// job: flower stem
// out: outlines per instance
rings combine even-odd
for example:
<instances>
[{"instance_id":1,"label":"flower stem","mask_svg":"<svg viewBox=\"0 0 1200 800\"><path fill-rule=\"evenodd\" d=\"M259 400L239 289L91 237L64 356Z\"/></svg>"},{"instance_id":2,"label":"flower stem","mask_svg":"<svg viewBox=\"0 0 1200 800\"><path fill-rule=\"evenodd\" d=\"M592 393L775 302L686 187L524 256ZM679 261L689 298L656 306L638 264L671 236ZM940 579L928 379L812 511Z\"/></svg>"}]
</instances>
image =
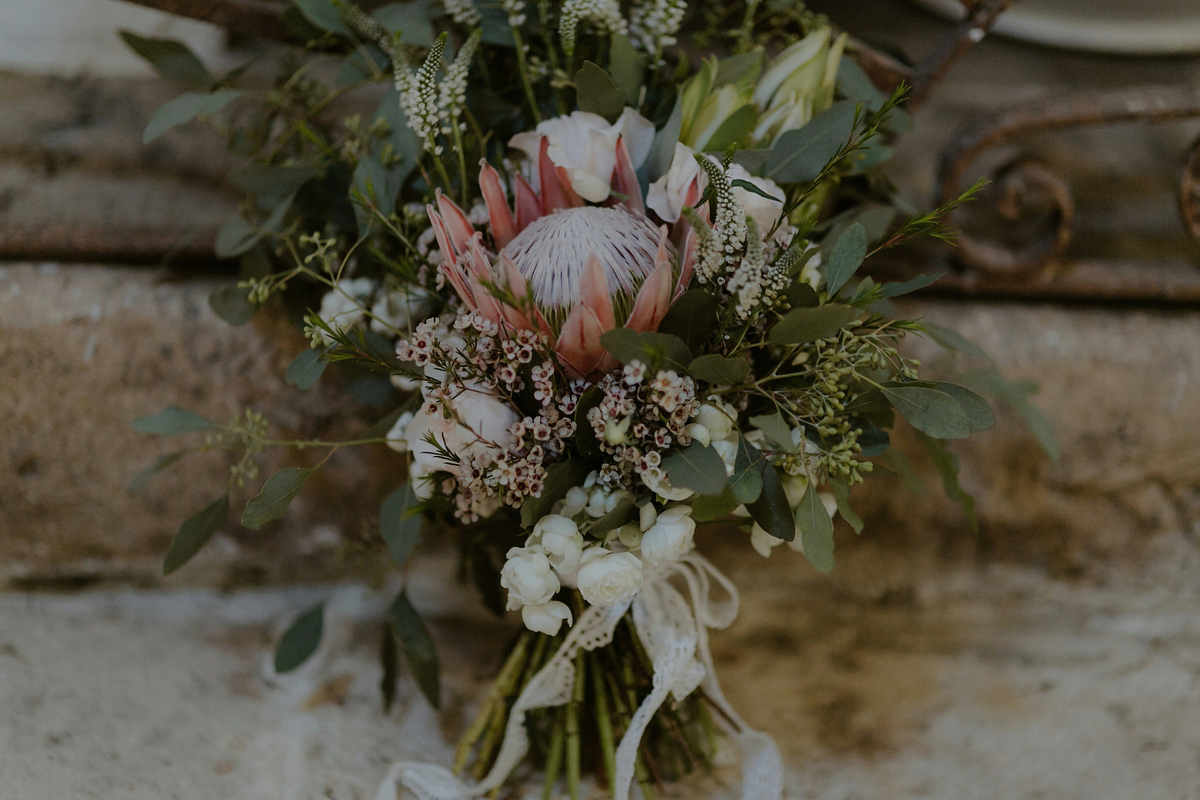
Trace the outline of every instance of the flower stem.
<instances>
[{"instance_id":1,"label":"flower stem","mask_svg":"<svg viewBox=\"0 0 1200 800\"><path fill-rule=\"evenodd\" d=\"M490 690L482 707L457 745L454 763L454 772L461 772L465 767L471 752L475 745L483 735L497 705L503 702L505 695L509 693L509 686L523 668L529 651L530 635L523 634L510 654Z\"/></svg>"},{"instance_id":2,"label":"flower stem","mask_svg":"<svg viewBox=\"0 0 1200 800\"><path fill-rule=\"evenodd\" d=\"M611 792L615 776L615 751L613 730L606 696L605 683L598 663L593 663L591 673L596 709L597 726L607 779L607 784Z\"/></svg>"},{"instance_id":3,"label":"flower stem","mask_svg":"<svg viewBox=\"0 0 1200 800\"><path fill-rule=\"evenodd\" d=\"M531 110L535 123L540 122L542 118L538 107L537 102L529 77L525 53L525 47L518 26L510 26L514 41L518 66L525 94Z\"/></svg>"},{"instance_id":4,"label":"flower stem","mask_svg":"<svg viewBox=\"0 0 1200 800\"><path fill-rule=\"evenodd\" d=\"M555 786L561 768L564 745L564 731L565 727L563 719L565 712L560 710L555 719L550 747L548 752L542 800L552 800Z\"/></svg>"},{"instance_id":5,"label":"flower stem","mask_svg":"<svg viewBox=\"0 0 1200 800\"><path fill-rule=\"evenodd\" d=\"M581 648L575 658L575 677L572 697L566 709L566 765L568 789L570 800L579 800L581 773L581 748L579 718L579 712L583 701L586 667L585 652Z\"/></svg>"}]
</instances>

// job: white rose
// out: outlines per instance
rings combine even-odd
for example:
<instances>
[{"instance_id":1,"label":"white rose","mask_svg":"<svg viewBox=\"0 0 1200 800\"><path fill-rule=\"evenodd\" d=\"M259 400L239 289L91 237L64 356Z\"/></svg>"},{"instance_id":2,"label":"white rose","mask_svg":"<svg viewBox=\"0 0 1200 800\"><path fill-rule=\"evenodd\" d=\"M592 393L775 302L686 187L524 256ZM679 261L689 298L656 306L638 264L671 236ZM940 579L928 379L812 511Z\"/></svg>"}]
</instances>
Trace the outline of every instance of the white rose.
<instances>
[{"instance_id":1,"label":"white rose","mask_svg":"<svg viewBox=\"0 0 1200 800\"><path fill-rule=\"evenodd\" d=\"M578 574L578 589L588 603L600 606L609 606L629 598L641 589L643 564L632 552L613 553L602 547L591 547L584 553L582 565Z\"/></svg>"},{"instance_id":2,"label":"white rose","mask_svg":"<svg viewBox=\"0 0 1200 800\"><path fill-rule=\"evenodd\" d=\"M602 487L596 486L590 492L585 510L588 516L598 518L607 513L607 505L610 493Z\"/></svg>"},{"instance_id":3,"label":"white rose","mask_svg":"<svg viewBox=\"0 0 1200 800\"><path fill-rule=\"evenodd\" d=\"M736 410L731 406L711 398L709 401L701 405L695 418L694 422L707 428L713 441L727 438L732 431L734 421L737 416Z\"/></svg>"},{"instance_id":4,"label":"white rose","mask_svg":"<svg viewBox=\"0 0 1200 800\"><path fill-rule=\"evenodd\" d=\"M711 432L704 426L698 423L691 423L684 427L684 432L694 441L703 446L710 444L712 437Z\"/></svg>"},{"instance_id":5,"label":"white rose","mask_svg":"<svg viewBox=\"0 0 1200 800\"><path fill-rule=\"evenodd\" d=\"M552 514L542 517L536 524L526 545L540 547L545 553L554 569L561 573L570 573L578 568L582 556L583 538L575 522L565 516Z\"/></svg>"},{"instance_id":6,"label":"white rose","mask_svg":"<svg viewBox=\"0 0 1200 800\"><path fill-rule=\"evenodd\" d=\"M682 501L688 499L695 493L691 490L680 487L672 487L664 471L661 477L655 476L651 473L642 475L643 483L652 491L664 500L673 501Z\"/></svg>"},{"instance_id":7,"label":"white rose","mask_svg":"<svg viewBox=\"0 0 1200 800\"><path fill-rule=\"evenodd\" d=\"M538 124L534 131L517 134L510 139L509 146L521 150L534 162L538 158L542 139L548 139L547 154L554 165L564 169L575 192L588 202L603 202L610 195L612 174L616 163L616 146L618 137L622 137L634 167L639 167L648 155L655 133L654 125L632 108L625 108L619 120L610 124L601 116L588 112L576 111L569 115L545 120Z\"/></svg>"},{"instance_id":8,"label":"white rose","mask_svg":"<svg viewBox=\"0 0 1200 800\"><path fill-rule=\"evenodd\" d=\"M685 206L688 192L693 183L699 178L701 189L706 180L701 167L695 159L695 150L681 143L676 143L670 167L667 173L650 184L646 198L646 206L655 212L664 222L673 223L679 219Z\"/></svg>"},{"instance_id":9,"label":"white rose","mask_svg":"<svg viewBox=\"0 0 1200 800\"><path fill-rule=\"evenodd\" d=\"M588 491L582 487L576 486L568 490L564 499L556 503L555 513L559 514L563 516L573 518L583 511L587 504L588 500Z\"/></svg>"},{"instance_id":10,"label":"white rose","mask_svg":"<svg viewBox=\"0 0 1200 800\"><path fill-rule=\"evenodd\" d=\"M395 331L408 331L418 322L423 320L431 309L430 294L419 287L407 287L402 289L385 293L375 303L371 310L373 318L370 324L371 329L382 335L393 335Z\"/></svg>"},{"instance_id":11,"label":"white rose","mask_svg":"<svg viewBox=\"0 0 1200 800\"><path fill-rule=\"evenodd\" d=\"M651 564L676 560L692 549L695 523L691 516L692 508L684 506L676 506L659 513L655 522L643 535L641 542L641 554Z\"/></svg>"},{"instance_id":12,"label":"white rose","mask_svg":"<svg viewBox=\"0 0 1200 800\"><path fill-rule=\"evenodd\" d=\"M717 441L713 441L711 445L721 457L726 467L727 476L732 476L735 469L738 447L736 441L727 439Z\"/></svg>"},{"instance_id":13,"label":"white rose","mask_svg":"<svg viewBox=\"0 0 1200 800\"><path fill-rule=\"evenodd\" d=\"M557 601L550 601L542 604L528 604L521 607L522 619L525 625L529 630L553 636L557 634L564 620L569 626L574 623L570 609L564 603Z\"/></svg>"},{"instance_id":14,"label":"white rose","mask_svg":"<svg viewBox=\"0 0 1200 800\"><path fill-rule=\"evenodd\" d=\"M639 548L641 544L643 536L643 532L640 526L636 523L630 522L618 529L616 533L617 540L623 545L631 550Z\"/></svg>"},{"instance_id":15,"label":"white rose","mask_svg":"<svg viewBox=\"0 0 1200 800\"><path fill-rule=\"evenodd\" d=\"M536 548L510 548L507 554L507 560L501 572L500 579L502 587L509 591L508 608L514 610L528 604L538 605L548 603L559 590L561 586L545 553Z\"/></svg>"},{"instance_id":16,"label":"white rose","mask_svg":"<svg viewBox=\"0 0 1200 800\"><path fill-rule=\"evenodd\" d=\"M348 330L362 317L366 305L375 289L375 282L368 278L340 279L332 289L323 296L318 314L320 319L335 330ZM322 331L322 337L329 342L329 336Z\"/></svg>"}]
</instances>

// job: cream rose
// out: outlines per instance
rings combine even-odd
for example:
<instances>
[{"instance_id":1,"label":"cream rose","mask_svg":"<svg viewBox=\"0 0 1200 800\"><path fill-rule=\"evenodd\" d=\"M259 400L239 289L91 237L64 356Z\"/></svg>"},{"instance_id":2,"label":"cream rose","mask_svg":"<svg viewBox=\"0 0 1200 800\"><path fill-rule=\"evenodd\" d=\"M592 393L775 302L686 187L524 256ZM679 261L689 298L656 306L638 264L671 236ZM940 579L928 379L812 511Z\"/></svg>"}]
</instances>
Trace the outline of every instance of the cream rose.
<instances>
[{"instance_id":1,"label":"cream rose","mask_svg":"<svg viewBox=\"0 0 1200 800\"><path fill-rule=\"evenodd\" d=\"M643 574L643 564L633 553L627 552L614 553L602 547L591 547L584 553L581 567L578 574L578 589L588 603L600 606L609 606L629 598L636 594L641 589Z\"/></svg>"},{"instance_id":2,"label":"cream rose","mask_svg":"<svg viewBox=\"0 0 1200 800\"><path fill-rule=\"evenodd\" d=\"M695 158L696 151L685 145L677 143L670 168L667 173L651 184L647 194L646 205L665 222L674 222L679 219L686 204L688 187L698 178L701 193L708 184L707 176ZM733 195L743 207L746 214L752 218L764 236L770 231L782 214L784 193L781 187L770 179L752 176L744 167L736 163L730 165L727 173L730 181L746 181L771 197L766 197L738 186L733 187ZM716 163L716 158L708 157Z\"/></svg>"},{"instance_id":3,"label":"cream rose","mask_svg":"<svg viewBox=\"0 0 1200 800\"><path fill-rule=\"evenodd\" d=\"M696 525L691 516L692 508L685 506L676 506L659 513L655 521L644 533L641 540L641 554L646 561L652 564L676 560L694 548L693 538Z\"/></svg>"},{"instance_id":4,"label":"cream rose","mask_svg":"<svg viewBox=\"0 0 1200 800\"><path fill-rule=\"evenodd\" d=\"M575 522L567 517L555 514L542 517L536 524L526 545L540 547L545 553L553 568L560 573L570 573L578 568L582 557L583 539Z\"/></svg>"},{"instance_id":5,"label":"cream rose","mask_svg":"<svg viewBox=\"0 0 1200 800\"><path fill-rule=\"evenodd\" d=\"M545 553L536 547L511 548L507 554L507 560L500 574L501 586L508 590L508 609L514 610L526 605L539 605L548 603L559 590L561 585Z\"/></svg>"},{"instance_id":6,"label":"cream rose","mask_svg":"<svg viewBox=\"0 0 1200 800\"><path fill-rule=\"evenodd\" d=\"M558 601L551 601L541 604L526 604L521 609L523 623L529 630L553 636L557 634L564 620L570 626L573 622L571 611L567 605Z\"/></svg>"}]
</instances>

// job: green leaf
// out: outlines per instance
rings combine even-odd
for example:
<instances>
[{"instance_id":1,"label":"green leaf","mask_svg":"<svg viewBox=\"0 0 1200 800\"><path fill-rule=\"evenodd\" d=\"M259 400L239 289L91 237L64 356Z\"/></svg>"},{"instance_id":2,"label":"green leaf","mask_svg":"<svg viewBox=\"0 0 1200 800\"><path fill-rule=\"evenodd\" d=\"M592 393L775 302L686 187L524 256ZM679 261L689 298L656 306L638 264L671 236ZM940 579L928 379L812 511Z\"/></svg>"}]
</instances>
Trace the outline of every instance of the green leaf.
<instances>
[{"instance_id":1,"label":"green leaf","mask_svg":"<svg viewBox=\"0 0 1200 800\"><path fill-rule=\"evenodd\" d=\"M780 412L776 410L775 414L754 416L749 419L749 423L763 433L767 439L786 452L792 452L795 448L791 429L784 420Z\"/></svg>"},{"instance_id":2,"label":"green leaf","mask_svg":"<svg viewBox=\"0 0 1200 800\"><path fill-rule=\"evenodd\" d=\"M183 449L159 456L156 460L142 470L132 479L127 488L128 493L134 493L138 491L157 473L179 461L188 451Z\"/></svg>"},{"instance_id":3,"label":"green leaf","mask_svg":"<svg viewBox=\"0 0 1200 800\"><path fill-rule=\"evenodd\" d=\"M380 530L389 552L394 562L399 565L405 565L420 537L422 518L420 503L410 482L389 493L382 504L380 514Z\"/></svg>"},{"instance_id":4,"label":"green leaf","mask_svg":"<svg viewBox=\"0 0 1200 800\"><path fill-rule=\"evenodd\" d=\"M672 486L689 489L701 495L718 495L727 487L727 476L725 464L718 452L712 446L694 442L686 448L669 455L661 462Z\"/></svg>"},{"instance_id":5,"label":"green leaf","mask_svg":"<svg viewBox=\"0 0 1200 800\"><path fill-rule=\"evenodd\" d=\"M836 80L837 89L846 99L862 105L865 111L876 112L881 108L885 99L867 75L851 55L844 53L839 63Z\"/></svg>"},{"instance_id":6,"label":"green leaf","mask_svg":"<svg viewBox=\"0 0 1200 800\"><path fill-rule=\"evenodd\" d=\"M762 492L758 499L745 505L753 520L771 536L786 541L792 541L795 537L795 519L775 466L764 460L762 474Z\"/></svg>"},{"instance_id":7,"label":"green leaf","mask_svg":"<svg viewBox=\"0 0 1200 800\"><path fill-rule=\"evenodd\" d=\"M371 14L388 32L394 34L400 31L402 43L423 47L430 47L434 40L433 17L441 12L440 3L436 8L432 0L415 0L415 2L391 3L376 8Z\"/></svg>"},{"instance_id":8,"label":"green leaf","mask_svg":"<svg viewBox=\"0 0 1200 800\"><path fill-rule=\"evenodd\" d=\"M738 447L733 474L729 478L729 489L740 504L751 504L760 497L763 489L763 467L765 458L759 450L739 434Z\"/></svg>"},{"instance_id":9,"label":"green leaf","mask_svg":"<svg viewBox=\"0 0 1200 800\"><path fill-rule=\"evenodd\" d=\"M644 173L645 180L651 182L668 173L674 156L675 146L679 140L683 118L682 99L678 99L667 122L656 134L646 161L639 172L639 178Z\"/></svg>"},{"instance_id":10,"label":"green leaf","mask_svg":"<svg viewBox=\"0 0 1200 800\"><path fill-rule=\"evenodd\" d=\"M576 97L579 110L598 114L612 123L620 116L625 106L624 94L607 72L593 62L585 60L583 66L575 75Z\"/></svg>"},{"instance_id":11,"label":"green leaf","mask_svg":"<svg viewBox=\"0 0 1200 800\"><path fill-rule=\"evenodd\" d=\"M814 117L801 128L783 133L774 144L764 167L764 175L780 183L795 183L813 181L827 164L852 137L856 115L856 106L854 102L842 101L833 104L830 108Z\"/></svg>"},{"instance_id":12,"label":"green leaf","mask_svg":"<svg viewBox=\"0 0 1200 800\"><path fill-rule=\"evenodd\" d=\"M404 650L406 658L420 689L426 698L435 709L440 707L439 661L433 639L416 610L412 605L405 592L401 592L386 612L386 616L392 627Z\"/></svg>"},{"instance_id":13,"label":"green leaf","mask_svg":"<svg viewBox=\"0 0 1200 800\"><path fill-rule=\"evenodd\" d=\"M321 602L298 615L281 637L274 655L274 668L276 673L282 674L295 670L311 657L318 649L323 633L325 603Z\"/></svg>"},{"instance_id":14,"label":"green leaf","mask_svg":"<svg viewBox=\"0 0 1200 800\"><path fill-rule=\"evenodd\" d=\"M214 249L217 257L228 258L242 255L254 247L261 239L266 231L273 231L279 228L293 201L293 195L289 195L277 202L270 216L259 226L252 225L239 215L230 218L218 232Z\"/></svg>"},{"instance_id":15,"label":"green leaf","mask_svg":"<svg viewBox=\"0 0 1200 800\"><path fill-rule=\"evenodd\" d=\"M852 508L849 503L849 488L844 479L838 478L833 478L830 483L840 516L849 524L856 534L861 533L864 526L863 520Z\"/></svg>"},{"instance_id":16,"label":"green leaf","mask_svg":"<svg viewBox=\"0 0 1200 800\"><path fill-rule=\"evenodd\" d=\"M858 317L859 311L851 306L836 304L828 304L812 308L797 308L790 311L772 328L768 336L768 343L778 345L803 344L832 337Z\"/></svg>"},{"instance_id":17,"label":"green leaf","mask_svg":"<svg viewBox=\"0 0 1200 800\"><path fill-rule=\"evenodd\" d=\"M810 481L796 511L796 520L801 533L804 554L811 565L822 573L829 573L834 568L834 546L832 521L821 500L815 485Z\"/></svg>"},{"instance_id":18,"label":"green leaf","mask_svg":"<svg viewBox=\"0 0 1200 800\"><path fill-rule=\"evenodd\" d=\"M235 327L244 325L251 321L257 312L259 307L249 300L249 289L227 284L209 295L208 302L211 309L226 322Z\"/></svg>"},{"instance_id":19,"label":"green leaf","mask_svg":"<svg viewBox=\"0 0 1200 800\"><path fill-rule=\"evenodd\" d=\"M521 508L521 520L524 527L530 528L542 517L549 514L554 504L565 496L570 488L581 485L592 468L592 462L581 458L574 458L551 465L547 470L542 492L538 497L526 499Z\"/></svg>"},{"instance_id":20,"label":"green leaf","mask_svg":"<svg viewBox=\"0 0 1200 800\"><path fill-rule=\"evenodd\" d=\"M901 479L905 486L906 490L915 494L922 494L925 490L925 486L919 474L913 469L905 456L897 449L888 449L882 457Z\"/></svg>"},{"instance_id":21,"label":"green leaf","mask_svg":"<svg viewBox=\"0 0 1200 800\"><path fill-rule=\"evenodd\" d=\"M120 30L119 36L131 50L143 58L161 75L167 79L195 83L213 83L215 79L197 56L182 42L175 40L142 37L128 30Z\"/></svg>"},{"instance_id":22,"label":"green leaf","mask_svg":"<svg viewBox=\"0 0 1200 800\"><path fill-rule=\"evenodd\" d=\"M610 39L609 62L609 72L614 83L621 89L626 105L636 106L642 84L646 66L646 56L636 49L628 37L621 34L612 34Z\"/></svg>"},{"instance_id":23,"label":"green leaf","mask_svg":"<svg viewBox=\"0 0 1200 800\"><path fill-rule=\"evenodd\" d=\"M825 273L825 287L829 297L834 297L861 265L866 255L867 247L867 238L864 226L856 222L847 228L834 245Z\"/></svg>"},{"instance_id":24,"label":"green leaf","mask_svg":"<svg viewBox=\"0 0 1200 800\"><path fill-rule=\"evenodd\" d=\"M726 118L708 140L701 144L703 150L724 152L731 146L749 144L751 135L758 117L757 107L752 104L746 104L737 109ZM744 181L734 183L749 183Z\"/></svg>"},{"instance_id":25,"label":"green leaf","mask_svg":"<svg viewBox=\"0 0 1200 800\"><path fill-rule=\"evenodd\" d=\"M164 559L163 568L163 576L170 574L186 563L199 552L219 528L223 526L228 519L230 503L228 491L226 493L202 510L183 522L176 534Z\"/></svg>"},{"instance_id":26,"label":"green leaf","mask_svg":"<svg viewBox=\"0 0 1200 800\"><path fill-rule=\"evenodd\" d=\"M742 358L725 357L718 354L707 354L694 359L689 365L687 371L692 377L709 383L716 386L731 386L739 384L746 378L750 370L749 364Z\"/></svg>"},{"instance_id":27,"label":"green leaf","mask_svg":"<svg viewBox=\"0 0 1200 800\"><path fill-rule=\"evenodd\" d=\"M230 180L233 184L244 191L261 199L272 199L281 198L299 190L302 186L317 175L317 167L312 165L276 166L253 165L231 173Z\"/></svg>"},{"instance_id":28,"label":"green leaf","mask_svg":"<svg viewBox=\"0 0 1200 800\"><path fill-rule=\"evenodd\" d=\"M177 406L170 406L154 414L135 419L130 425L140 433L156 435L177 435L204 431L214 429L218 427L216 423L198 414L183 409Z\"/></svg>"},{"instance_id":29,"label":"green leaf","mask_svg":"<svg viewBox=\"0 0 1200 800\"><path fill-rule=\"evenodd\" d=\"M499 3L481 3L476 6L481 15L482 39L483 43L493 45L510 48L515 48L515 41L512 30L508 21L508 14ZM438 8L443 4L437 3Z\"/></svg>"},{"instance_id":30,"label":"green leaf","mask_svg":"<svg viewBox=\"0 0 1200 800\"><path fill-rule=\"evenodd\" d=\"M291 4L297 8L312 24L323 30L349 37L354 35L341 19L338 9L331 0L290 0Z\"/></svg>"},{"instance_id":31,"label":"green leaf","mask_svg":"<svg viewBox=\"0 0 1200 800\"><path fill-rule=\"evenodd\" d=\"M679 336L692 351L702 350L704 343L713 335L719 307L719 300L715 295L703 290L692 290L684 293L671 306L658 327L658 332Z\"/></svg>"},{"instance_id":32,"label":"green leaf","mask_svg":"<svg viewBox=\"0 0 1200 800\"><path fill-rule=\"evenodd\" d=\"M674 335L652 332L637 332L627 328L616 328L601 335L601 344L612 356L622 363L627 364L633 361L639 361L645 364L649 370L672 369L684 374L692 360L691 351L683 340Z\"/></svg>"},{"instance_id":33,"label":"green leaf","mask_svg":"<svg viewBox=\"0 0 1200 800\"><path fill-rule=\"evenodd\" d=\"M961 506L966 514L968 523L973 531L978 533L978 524L975 512L975 502L973 497L962 488L959 479L959 460L948 448L945 443L929 436L920 436L921 441L942 478L943 490L947 497Z\"/></svg>"},{"instance_id":34,"label":"green leaf","mask_svg":"<svg viewBox=\"0 0 1200 800\"><path fill-rule=\"evenodd\" d=\"M743 505L728 486L720 495L703 495L695 497L692 501L693 517L697 522L706 522L722 518L732 513L738 506Z\"/></svg>"},{"instance_id":35,"label":"green leaf","mask_svg":"<svg viewBox=\"0 0 1200 800\"><path fill-rule=\"evenodd\" d=\"M590 536L601 538L607 533L623 525L632 520L636 511L636 506L633 501L623 498L613 509L595 520L587 526L587 532Z\"/></svg>"},{"instance_id":36,"label":"green leaf","mask_svg":"<svg viewBox=\"0 0 1200 800\"><path fill-rule=\"evenodd\" d=\"M393 705L397 691L400 674L397 646L395 635L390 624L381 624L380 637L380 660L382 673L380 687L383 703L383 710L386 714Z\"/></svg>"},{"instance_id":37,"label":"green leaf","mask_svg":"<svg viewBox=\"0 0 1200 800\"><path fill-rule=\"evenodd\" d=\"M249 501L241 519L242 524L253 530L259 530L264 523L284 517L291 501L299 494L307 480L317 470L309 468L288 467L277 472L266 481L258 495Z\"/></svg>"},{"instance_id":38,"label":"green leaf","mask_svg":"<svg viewBox=\"0 0 1200 800\"><path fill-rule=\"evenodd\" d=\"M887 282L881 285L880 293L883 297L892 298L908 294L931 285L944 276L946 273L925 273L903 282Z\"/></svg>"},{"instance_id":39,"label":"green leaf","mask_svg":"<svg viewBox=\"0 0 1200 800\"><path fill-rule=\"evenodd\" d=\"M291 361L285 371L285 380L287 384L296 386L303 391L313 387L325 370L329 362L323 357L327 351L310 349L301 352Z\"/></svg>"},{"instance_id":40,"label":"green leaf","mask_svg":"<svg viewBox=\"0 0 1200 800\"><path fill-rule=\"evenodd\" d=\"M590 410L598 405L603 401L605 394L599 387L593 386L585 390L578 403L574 417L576 424L575 442L580 455L589 458L600 458L602 454L600 443L596 438L594 430L587 417Z\"/></svg>"},{"instance_id":41,"label":"green leaf","mask_svg":"<svg viewBox=\"0 0 1200 800\"><path fill-rule=\"evenodd\" d=\"M917 430L939 439L954 439L967 437L971 431L967 414L952 396L940 390L925 387L900 384L884 387L882 391L897 412Z\"/></svg>"},{"instance_id":42,"label":"green leaf","mask_svg":"<svg viewBox=\"0 0 1200 800\"><path fill-rule=\"evenodd\" d=\"M807 283L794 283L784 289L782 296L791 309L817 307L820 303L820 297L816 290ZM807 262L807 257L803 260Z\"/></svg>"},{"instance_id":43,"label":"green leaf","mask_svg":"<svg viewBox=\"0 0 1200 800\"><path fill-rule=\"evenodd\" d=\"M1029 381L1008 382L997 370L986 370L967 374L966 378L1007 406L1021 418L1043 450L1051 460L1056 462L1061 455L1051 423L1038 408L1029 401L1029 397L1037 393L1038 387L1036 383Z\"/></svg>"},{"instance_id":44,"label":"green leaf","mask_svg":"<svg viewBox=\"0 0 1200 800\"><path fill-rule=\"evenodd\" d=\"M156 139L171 128L188 122L201 114L215 114L244 93L236 90L224 90L211 93L186 92L167 102L153 113L143 133L143 142L147 143Z\"/></svg>"},{"instance_id":45,"label":"green leaf","mask_svg":"<svg viewBox=\"0 0 1200 800\"><path fill-rule=\"evenodd\" d=\"M996 420L990 406L984 398L965 387L950 383L940 381L935 383L939 390L948 394L956 400L966 413L971 433L976 433L994 427Z\"/></svg>"},{"instance_id":46,"label":"green leaf","mask_svg":"<svg viewBox=\"0 0 1200 800\"><path fill-rule=\"evenodd\" d=\"M938 344L947 349L956 350L967 354L986 358L987 354L981 348L952 329L932 323L922 322L925 333Z\"/></svg>"}]
</instances>

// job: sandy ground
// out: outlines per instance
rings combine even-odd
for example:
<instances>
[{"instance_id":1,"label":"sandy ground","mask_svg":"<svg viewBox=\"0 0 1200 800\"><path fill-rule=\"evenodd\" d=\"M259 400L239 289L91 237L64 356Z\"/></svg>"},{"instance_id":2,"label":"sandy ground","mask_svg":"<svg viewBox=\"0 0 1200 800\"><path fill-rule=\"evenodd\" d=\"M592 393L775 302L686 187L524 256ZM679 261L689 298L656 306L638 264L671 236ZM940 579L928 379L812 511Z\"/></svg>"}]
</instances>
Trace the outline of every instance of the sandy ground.
<instances>
[{"instance_id":1,"label":"sandy ground","mask_svg":"<svg viewBox=\"0 0 1200 800\"><path fill-rule=\"evenodd\" d=\"M782 551L753 577L740 620L713 643L726 693L749 721L777 737L788 765L788 797L828 800L970 800L974 798L1193 800L1200 797L1200 648L1195 585L1161 580L1154 589L1068 585L1006 568L942 574L898 595L867 600L842 596ZM390 760L415 757L447 763L452 741L479 698L509 629L466 612L462 595L440 591L433 577L417 596L439 620L434 629L445 666L445 713L440 719L406 678L391 714L381 712L373 624L384 600L357 585L219 594L203 590L0 596L0 799L9 800L105 798L205 800L355 800L372 798ZM271 639L292 613L319 597L330 597L340 620L321 657L287 680L270 679L267 661ZM737 769L667 793L673 797L732 798Z\"/></svg>"}]
</instances>

